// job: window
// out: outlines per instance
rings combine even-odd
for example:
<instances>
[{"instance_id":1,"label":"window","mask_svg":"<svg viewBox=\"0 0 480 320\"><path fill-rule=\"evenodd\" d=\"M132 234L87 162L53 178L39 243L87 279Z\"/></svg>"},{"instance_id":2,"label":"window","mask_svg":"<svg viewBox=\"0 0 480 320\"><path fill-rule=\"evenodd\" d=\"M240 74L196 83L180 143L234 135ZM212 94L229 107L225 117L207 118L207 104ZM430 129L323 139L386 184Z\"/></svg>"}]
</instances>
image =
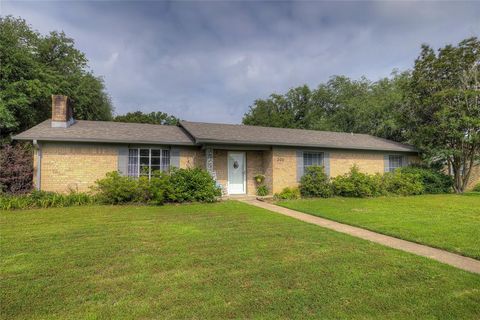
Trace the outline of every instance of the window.
<instances>
[{"instance_id":1,"label":"window","mask_svg":"<svg viewBox=\"0 0 480 320\"><path fill-rule=\"evenodd\" d=\"M303 152L303 172L305 172L307 167L314 166L323 166L324 164L324 156L323 152Z\"/></svg>"},{"instance_id":2,"label":"window","mask_svg":"<svg viewBox=\"0 0 480 320\"><path fill-rule=\"evenodd\" d=\"M390 172L394 172L397 168L401 168L403 166L403 162L404 162L403 156L397 155L389 155L389 164L388 171Z\"/></svg>"},{"instance_id":3,"label":"window","mask_svg":"<svg viewBox=\"0 0 480 320\"><path fill-rule=\"evenodd\" d=\"M167 171L170 167L170 150L165 149L137 148L135 149L129 149L128 164L128 176L132 177L147 176L150 178L153 172L158 170L163 171Z\"/></svg>"}]
</instances>

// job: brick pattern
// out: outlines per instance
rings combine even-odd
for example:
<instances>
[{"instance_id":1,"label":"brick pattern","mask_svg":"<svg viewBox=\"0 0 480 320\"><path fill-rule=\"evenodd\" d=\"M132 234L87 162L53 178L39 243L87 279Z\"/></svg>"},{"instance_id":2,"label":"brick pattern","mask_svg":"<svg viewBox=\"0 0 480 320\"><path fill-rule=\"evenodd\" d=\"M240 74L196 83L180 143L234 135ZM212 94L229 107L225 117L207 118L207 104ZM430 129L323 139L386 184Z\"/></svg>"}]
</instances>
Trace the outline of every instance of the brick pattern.
<instances>
[{"instance_id":1,"label":"brick pattern","mask_svg":"<svg viewBox=\"0 0 480 320\"><path fill-rule=\"evenodd\" d=\"M205 169L205 152L202 150L198 148L184 148L180 149L180 168L201 168Z\"/></svg>"},{"instance_id":2,"label":"brick pattern","mask_svg":"<svg viewBox=\"0 0 480 320\"><path fill-rule=\"evenodd\" d=\"M469 190L473 189L476 185L480 183L480 164L478 165L473 167L470 176L469 182L467 186L467 190Z\"/></svg>"},{"instance_id":3,"label":"brick pattern","mask_svg":"<svg viewBox=\"0 0 480 320\"><path fill-rule=\"evenodd\" d=\"M90 191L89 187L93 185L96 180L105 177L106 172L116 171L118 168L118 147L111 145L103 145L63 143L42 143L42 150L41 179L41 189L46 191L67 192L71 190L78 191ZM36 154L35 156L35 168L36 166Z\"/></svg>"},{"instance_id":4,"label":"brick pattern","mask_svg":"<svg viewBox=\"0 0 480 320\"><path fill-rule=\"evenodd\" d=\"M375 152L371 152L365 151L366 152L342 151L334 151L330 153L330 176L333 177L344 174L350 171L352 166L357 165L361 172L372 174L377 173L384 173L384 153Z\"/></svg>"},{"instance_id":5,"label":"brick pattern","mask_svg":"<svg viewBox=\"0 0 480 320\"><path fill-rule=\"evenodd\" d=\"M263 151L247 151L246 153L247 171L246 175L247 183L246 190L248 195L256 195L257 184L254 177L259 174L264 174L263 159Z\"/></svg>"},{"instance_id":6,"label":"brick pattern","mask_svg":"<svg viewBox=\"0 0 480 320\"><path fill-rule=\"evenodd\" d=\"M297 168L296 149L288 149L274 148L272 152L272 178L273 184L272 189L272 193L277 193L282 191L286 187L294 187L298 186L297 177Z\"/></svg>"}]
</instances>

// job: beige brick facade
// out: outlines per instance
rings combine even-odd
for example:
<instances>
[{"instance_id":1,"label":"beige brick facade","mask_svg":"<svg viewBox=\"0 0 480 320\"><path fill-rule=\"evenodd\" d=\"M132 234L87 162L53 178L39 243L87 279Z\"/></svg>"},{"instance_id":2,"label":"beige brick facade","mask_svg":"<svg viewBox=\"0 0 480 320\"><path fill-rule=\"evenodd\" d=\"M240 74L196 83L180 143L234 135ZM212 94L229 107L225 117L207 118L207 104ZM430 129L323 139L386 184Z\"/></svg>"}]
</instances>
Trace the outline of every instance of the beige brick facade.
<instances>
[{"instance_id":1,"label":"beige brick facade","mask_svg":"<svg viewBox=\"0 0 480 320\"><path fill-rule=\"evenodd\" d=\"M467 187L467 190L471 190L472 189L478 184L480 184L480 164L478 165L473 167L470 176L469 183Z\"/></svg>"},{"instance_id":2,"label":"beige brick facade","mask_svg":"<svg viewBox=\"0 0 480 320\"><path fill-rule=\"evenodd\" d=\"M70 190L79 191L88 191L90 186L98 179L105 177L105 173L117 170L118 166L118 147L112 145L92 144L56 143L42 143L41 180L41 189L46 191L67 192ZM35 169L35 176L36 178L37 154L36 152L34 157Z\"/></svg>"},{"instance_id":3,"label":"beige brick facade","mask_svg":"<svg viewBox=\"0 0 480 320\"><path fill-rule=\"evenodd\" d=\"M97 179L103 178L107 172L118 170L118 146L105 144L59 143L42 143L42 159L41 182L42 190L64 192L71 190L88 191ZM247 168L246 177L246 190L248 195L255 195L257 186L254 177L259 174L265 174L265 182L271 194L280 192L286 187L293 187L298 186L297 169L297 148L280 148L274 147L270 150L254 151L245 151ZM384 153L371 151L351 151L329 150L330 160L330 176L334 177L348 172L353 165L357 165L363 173L384 173ZM181 147L179 163L180 168L206 168L205 150L195 147ZM214 170L218 181L226 190L228 185L228 150L220 149L214 149ZM36 180L37 160L37 152L34 156L34 180ZM472 181L480 180L480 169L472 177ZM409 156L409 162L419 161L418 157ZM474 187L473 181L470 187Z\"/></svg>"}]
</instances>

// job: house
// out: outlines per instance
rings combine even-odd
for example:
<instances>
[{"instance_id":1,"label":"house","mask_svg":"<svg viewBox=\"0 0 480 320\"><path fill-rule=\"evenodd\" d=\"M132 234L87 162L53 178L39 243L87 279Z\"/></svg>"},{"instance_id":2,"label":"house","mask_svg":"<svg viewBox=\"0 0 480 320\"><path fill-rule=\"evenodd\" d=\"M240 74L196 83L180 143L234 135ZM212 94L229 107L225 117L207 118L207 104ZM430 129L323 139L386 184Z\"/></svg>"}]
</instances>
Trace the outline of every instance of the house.
<instances>
[{"instance_id":1,"label":"house","mask_svg":"<svg viewBox=\"0 0 480 320\"><path fill-rule=\"evenodd\" d=\"M146 124L74 120L66 96L54 95L52 99L52 119L45 121L30 129L15 136L14 140L32 140L35 147L34 158L34 181L38 190L65 192L70 190L87 191L96 180L104 177L107 172L116 171L128 176L150 175L155 170L167 170L172 166L181 168L200 167L208 170L227 195L255 194L256 188L254 176L261 174L265 176L265 181L270 193L280 192L283 188L296 186L307 167L313 165L323 165L328 175L332 177L348 172L353 165L357 165L361 171L369 173L386 172L419 160L417 150L411 146L364 134L345 133L224 124L182 121L179 126L170 126Z\"/></svg>"}]
</instances>

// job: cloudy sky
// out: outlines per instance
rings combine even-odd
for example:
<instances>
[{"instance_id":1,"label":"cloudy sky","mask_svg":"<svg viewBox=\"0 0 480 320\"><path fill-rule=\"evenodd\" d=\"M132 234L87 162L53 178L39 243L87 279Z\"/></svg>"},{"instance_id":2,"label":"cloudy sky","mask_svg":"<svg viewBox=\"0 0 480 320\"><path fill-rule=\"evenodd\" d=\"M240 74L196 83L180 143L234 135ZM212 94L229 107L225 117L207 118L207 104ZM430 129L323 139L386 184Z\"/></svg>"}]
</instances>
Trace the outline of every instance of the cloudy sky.
<instances>
[{"instance_id":1,"label":"cloudy sky","mask_svg":"<svg viewBox=\"0 0 480 320\"><path fill-rule=\"evenodd\" d=\"M307 84L314 87L334 75L346 75L355 79L363 75L373 80L388 76L394 68L403 70L411 67L422 42L437 47L473 36L480 36L480 2L256 2L144 2L108 1L74 2L70 1L44 2L10 1L0 0L0 13L23 17L36 29L43 33L53 30L62 30L76 41L77 47L86 53L95 74L103 76L117 114L140 109L145 112L164 111L186 120L237 123L255 99L268 97L273 92L282 93L292 87Z\"/></svg>"}]
</instances>

